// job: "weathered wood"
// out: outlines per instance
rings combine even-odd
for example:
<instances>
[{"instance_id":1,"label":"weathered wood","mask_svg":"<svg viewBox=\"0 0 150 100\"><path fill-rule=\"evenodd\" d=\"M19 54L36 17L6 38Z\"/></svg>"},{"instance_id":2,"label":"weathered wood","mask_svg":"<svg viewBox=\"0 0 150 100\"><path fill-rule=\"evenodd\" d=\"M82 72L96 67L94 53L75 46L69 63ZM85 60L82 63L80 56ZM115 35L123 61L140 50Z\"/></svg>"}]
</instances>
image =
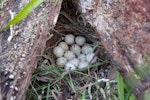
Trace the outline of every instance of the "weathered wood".
<instances>
[{"instance_id":1,"label":"weathered wood","mask_svg":"<svg viewBox=\"0 0 150 100\"><path fill-rule=\"evenodd\" d=\"M150 44L150 1L148 0L75 0L77 1L72 0L76 6L80 11L82 15L86 20L87 22L91 24L91 25L99 35L100 38L103 45L109 53L116 64L118 69L122 75L124 79L132 89L139 100L143 100L145 92L150 88L150 66L149 62Z\"/></svg>"},{"instance_id":2,"label":"weathered wood","mask_svg":"<svg viewBox=\"0 0 150 100\"><path fill-rule=\"evenodd\" d=\"M24 95L29 86L32 73L35 71L38 59L41 54L42 54L45 47L47 38L52 38L46 36L52 36L52 34L48 32L53 28L57 21L58 16L60 11L62 0L58 0L58 2L55 1L57 0L46 0L38 7L26 18L23 21L16 25L14 25L9 29L0 33L1 38L0 39L0 100L21 100L25 99ZM9 18L9 21L11 16L10 13L13 12L18 13L29 0L8 0L5 4L2 11L4 11L3 14L0 19L1 20L0 22L2 26L0 27L4 27L8 21ZM8 38L10 38L10 34L13 34L12 40L11 38L9 43ZM13 6L6 5L9 4Z\"/></svg>"}]
</instances>

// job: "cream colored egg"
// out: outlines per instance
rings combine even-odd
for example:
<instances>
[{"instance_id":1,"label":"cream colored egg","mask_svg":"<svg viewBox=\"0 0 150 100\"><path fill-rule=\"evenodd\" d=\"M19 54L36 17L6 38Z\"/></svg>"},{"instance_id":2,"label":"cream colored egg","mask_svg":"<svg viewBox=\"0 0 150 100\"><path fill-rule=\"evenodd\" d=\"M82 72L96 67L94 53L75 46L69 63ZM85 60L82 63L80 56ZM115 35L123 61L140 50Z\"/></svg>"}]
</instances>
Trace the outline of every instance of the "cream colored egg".
<instances>
[{"instance_id":1,"label":"cream colored egg","mask_svg":"<svg viewBox=\"0 0 150 100\"><path fill-rule=\"evenodd\" d=\"M76 44L72 44L74 45L71 45L70 50L76 54L76 55L80 55L81 51L81 47Z\"/></svg>"},{"instance_id":2,"label":"cream colored egg","mask_svg":"<svg viewBox=\"0 0 150 100\"><path fill-rule=\"evenodd\" d=\"M66 42L61 42L57 45L59 46L65 50L68 50L69 48Z\"/></svg>"},{"instance_id":3,"label":"cream colored egg","mask_svg":"<svg viewBox=\"0 0 150 100\"><path fill-rule=\"evenodd\" d=\"M71 59L75 58L75 54L71 51L66 51L64 55L64 56L67 60L71 60Z\"/></svg>"},{"instance_id":4,"label":"cream colored egg","mask_svg":"<svg viewBox=\"0 0 150 100\"><path fill-rule=\"evenodd\" d=\"M86 58L87 62L92 64L96 62L97 60L97 56L94 55L94 53L90 53L86 55Z\"/></svg>"},{"instance_id":5,"label":"cream colored egg","mask_svg":"<svg viewBox=\"0 0 150 100\"><path fill-rule=\"evenodd\" d=\"M61 57L56 60L56 64L60 66L64 66L67 62L67 59L65 57Z\"/></svg>"},{"instance_id":6,"label":"cream colored egg","mask_svg":"<svg viewBox=\"0 0 150 100\"><path fill-rule=\"evenodd\" d=\"M92 47L88 45L84 45L82 48L82 53L85 54L92 53L93 51Z\"/></svg>"},{"instance_id":7,"label":"cream colored egg","mask_svg":"<svg viewBox=\"0 0 150 100\"><path fill-rule=\"evenodd\" d=\"M85 44L86 40L83 36L77 36L75 39L76 44L80 45L78 46L83 46Z\"/></svg>"},{"instance_id":8,"label":"cream colored egg","mask_svg":"<svg viewBox=\"0 0 150 100\"><path fill-rule=\"evenodd\" d=\"M57 57L62 57L64 54L64 49L59 46L56 46L53 50L53 54Z\"/></svg>"},{"instance_id":9,"label":"cream colored egg","mask_svg":"<svg viewBox=\"0 0 150 100\"><path fill-rule=\"evenodd\" d=\"M65 42L69 45L73 44L74 42L74 38L76 37L72 34L67 34L65 37Z\"/></svg>"},{"instance_id":10,"label":"cream colored egg","mask_svg":"<svg viewBox=\"0 0 150 100\"><path fill-rule=\"evenodd\" d=\"M69 62L67 63L66 64L64 68L66 70L75 70L76 69L75 65Z\"/></svg>"},{"instance_id":11,"label":"cream colored egg","mask_svg":"<svg viewBox=\"0 0 150 100\"><path fill-rule=\"evenodd\" d=\"M82 61L84 62L80 62L78 67L79 69L84 68L88 66L88 62Z\"/></svg>"},{"instance_id":12,"label":"cream colored egg","mask_svg":"<svg viewBox=\"0 0 150 100\"><path fill-rule=\"evenodd\" d=\"M79 61L86 61L86 55L84 54L80 54L78 57Z\"/></svg>"},{"instance_id":13,"label":"cream colored egg","mask_svg":"<svg viewBox=\"0 0 150 100\"><path fill-rule=\"evenodd\" d=\"M73 64L77 67L79 64L79 59L75 58L74 59L67 61Z\"/></svg>"}]
</instances>

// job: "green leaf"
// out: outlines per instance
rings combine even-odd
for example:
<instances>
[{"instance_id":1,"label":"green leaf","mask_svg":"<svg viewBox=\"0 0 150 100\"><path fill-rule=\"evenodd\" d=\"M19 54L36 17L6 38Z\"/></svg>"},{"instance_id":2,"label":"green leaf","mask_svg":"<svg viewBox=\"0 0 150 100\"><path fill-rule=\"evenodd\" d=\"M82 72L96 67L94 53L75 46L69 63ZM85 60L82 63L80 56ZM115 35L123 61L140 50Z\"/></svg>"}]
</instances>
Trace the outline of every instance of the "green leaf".
<instances>
[{"instance_id":1,"label":"green leaf","mask_svg":"<svg viewBox=\"0 0 150 100\"><path fill-rule=\"evenodd\" d=\"M135 95L132 93L130 97L129 96L129 100L136 100ZM149 100L148 98L147 100Z\"/></svg>"},{"instance_id":2,"label":"green leaf","mask_svg":"<svg viewBox=\"0 0 150 100\"><path fill-rule=\"evenodd\" d=\"M82 93L82 99L80 100L86 100L86 99L85 97L86 93L85 89Z\"/></svg>"},{"instance_id":3,"label":"green leaf","mask_svg":"<svg viewBox=\"0 0 150 100\"><path fill-rule=\"evenodd\" d=\"M150 100L149 97L150 99L150 90L148 90L144 92L144 99L142 100Z\"/></svg>"},{"instance_id":4,"label":"green leaf","mask_svg":"<svg viewBox=\"0 0 150 100\"><path fill-rule=\"evenodd\" d=\"M46 100L49 100L49 97L50 93L49 95L50 91L50 83L48 83L47 90Z\"/></svg>"},{"instance_id":5,"label":"green leaf","mask_svg":"<svg viewBox=\"0 0 150 100\"><path fill-rule=\"evenodd\" d=\"M19 13L15 16L13 20L12 20L6 25L5 29L9 28L11 24L12 25L17 24L18 23L22 20L34 10L37 6L43 2L43 0L31 0Z\"/></svg>"},{"instance_id":6,"label":"green leaf","mask_svg":"<svg viewBox=\"0 0 150 100\"><path fill-rule=\"evenodd\" d=\"M122 78L119 72L117 70L116 74L117 72L116 76L117 75L118 89L119 100L124 100L124 83Z\"/></svg>"}]
</instances>

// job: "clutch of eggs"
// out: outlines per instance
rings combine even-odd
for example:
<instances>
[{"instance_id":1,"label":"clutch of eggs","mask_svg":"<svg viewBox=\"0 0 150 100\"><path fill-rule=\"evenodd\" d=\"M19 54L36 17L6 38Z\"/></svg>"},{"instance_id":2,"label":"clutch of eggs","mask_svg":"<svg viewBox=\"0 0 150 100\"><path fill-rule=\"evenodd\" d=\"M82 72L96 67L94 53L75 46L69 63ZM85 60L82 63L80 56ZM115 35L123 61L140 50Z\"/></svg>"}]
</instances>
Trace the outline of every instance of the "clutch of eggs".
<instances>
[{"instance_id":1,"label":"clutch of eggs","mask_svg":"<svg viewBox=\"0 0 150 100\"><path fill-rule=\"evenodd\" d=\"M64 41L62 41L59 43L58 44L53 50L53 54L57 57L56 63L59 67L60 66L64 67L65 70L74 70L78 68L80 68L78 69L86 67L90 64L92 64L96 63L97 59L98 58L94 55L93 48L91 46L86 43L86 41L85 37L81 36L75 36L72 34L67 34L64 39Z\"/></svg>"}]
</instances>

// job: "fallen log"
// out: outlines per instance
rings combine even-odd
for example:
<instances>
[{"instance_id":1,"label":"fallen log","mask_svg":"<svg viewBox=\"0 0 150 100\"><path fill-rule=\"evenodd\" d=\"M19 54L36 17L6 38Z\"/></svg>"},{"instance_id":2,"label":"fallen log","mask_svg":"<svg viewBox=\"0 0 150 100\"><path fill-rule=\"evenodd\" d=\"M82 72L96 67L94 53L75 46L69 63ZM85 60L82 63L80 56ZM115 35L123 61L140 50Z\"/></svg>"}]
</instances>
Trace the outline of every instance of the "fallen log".
<instances>
[{"instance_id":1,"label":"fallen log","mask_svg":"<svg viewBox=\"0 0 150 100\"><path fill-rule=\"evenodd\" d=\"M138 100L149 100L145 98L148 96L150 97L150 54L149 56L150 50L150 17L150 1L148 0L97 0L91 1L93 0L76 0L72 2L74 3L74 4L88 23L92 26L99 35L100 38L103 45L109 53L113 60L117 66L117 68L127 83L132 89L136 96Z\"/></svg>"},{"instance_id":2,"label":"fallen log","mask_svg":"<svg viewBox=\"0 0 150 100\"><path fill-rule=\"evenodd\" d=\"M43 53L47 39L52 37L52 35L50 31L54 26L56 24L58 16L60 11L62 0L58 0L58 2L55 1L57 0L45 0L43 3L34 10L32 12L29 16L19 23L15 25L10 26L10 28L6 30L1 30L0 37L0 100L21 100L26 99L24 95L27 90L30 83L30 80L32 75L36 68L38 59L41 54ZM31 0L8 0L4 5L2 9L2 13L0 20L1 25L1 29L3 29L8 22L8 20L10 21L15 14L16 14Z\"/></svg>"}]
</instances>

